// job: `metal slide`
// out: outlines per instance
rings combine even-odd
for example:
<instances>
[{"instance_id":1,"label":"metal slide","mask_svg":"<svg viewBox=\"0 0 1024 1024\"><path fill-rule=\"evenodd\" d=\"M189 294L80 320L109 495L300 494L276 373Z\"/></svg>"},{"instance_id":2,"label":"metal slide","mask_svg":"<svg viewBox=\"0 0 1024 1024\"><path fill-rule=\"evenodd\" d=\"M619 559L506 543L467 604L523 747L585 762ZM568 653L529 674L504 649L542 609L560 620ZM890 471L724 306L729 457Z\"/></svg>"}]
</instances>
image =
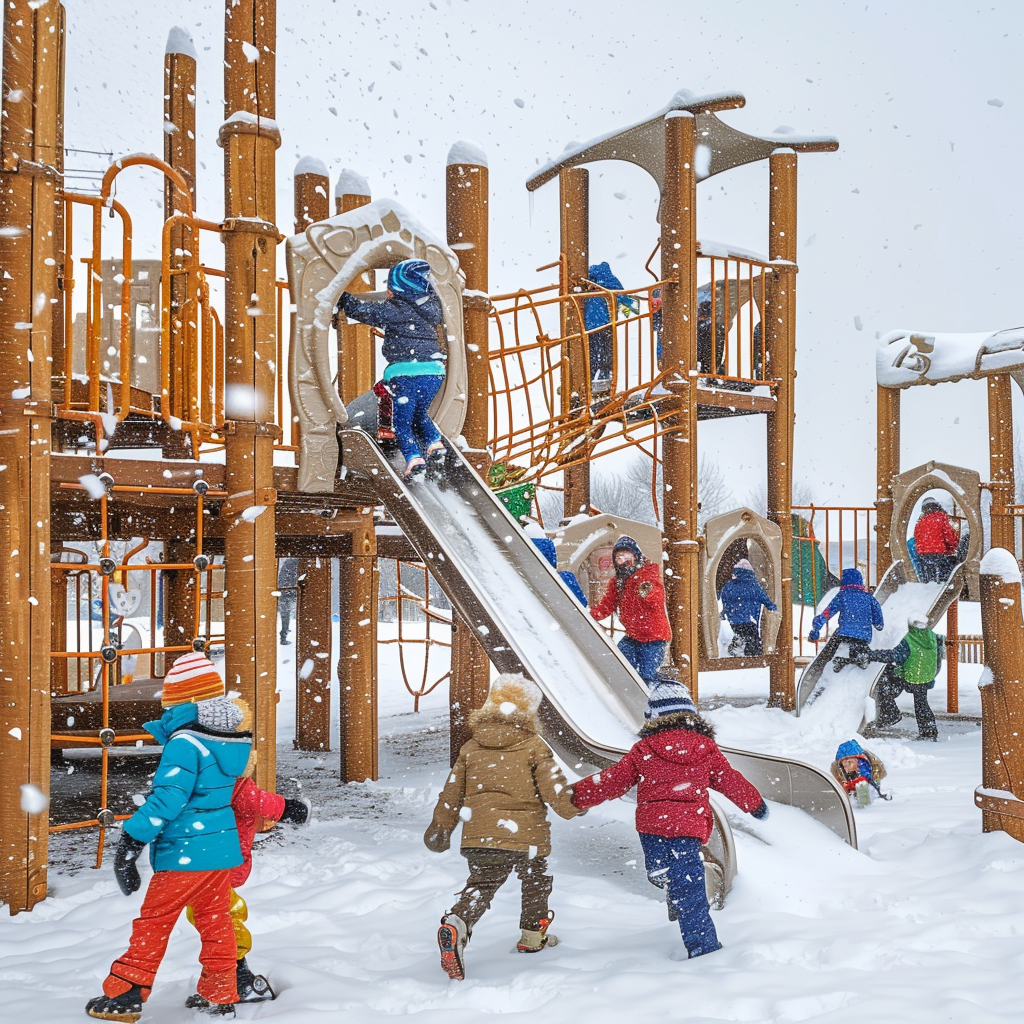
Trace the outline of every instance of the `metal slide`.
<instances>
[{"instance_id":1,"label":"metal slide","mask_svg":"<svg viewBox=\"0 0 1024 1024\"><path fill-rule=\"evenodd\" d=\"M863 682L866 696L886 667L884 663L872 662L863 670L852 664L844 667L840 673L825 672L833 656L823 647L801 674L797 688L796 710L797 714L819 694L832 676L855 677ZM960 563L953 571L948 581L937 594L932 590L923 590L921 597L921 605L919 609L928 623L929 628L933 628L953 601L957 599L963 588L966 563ZM873 594L885 610L886 603L906 586L921 586L907 580L903 562L898 559L892 563ZM904 614L909 614L910 609L904 609Z\"/></svg>"},{"instance_id":2,"label":"metal slide","mask_svg":"<svg viewBox=\"0 0 1024 1024\"><path fill-rule=\"evenodd\" d=\"M580 605L493 492L477 476L459 451L450 446L444 482L406 481L364 431L348 429L340 432L344 469L370 481L379 497L501 672L522 672L534 679L546 697L540 712L546 740L576 769L606 767L632 747L647 701L646 689L606 634ZM732 761L767 798L803 809L856 848L856 831L849 800L830 774L802 762L723 748ZM723 811L714 806L717 829L704 853L720 899L728 890L736 869L731 830Z\"/></svg>"}]
</instances>

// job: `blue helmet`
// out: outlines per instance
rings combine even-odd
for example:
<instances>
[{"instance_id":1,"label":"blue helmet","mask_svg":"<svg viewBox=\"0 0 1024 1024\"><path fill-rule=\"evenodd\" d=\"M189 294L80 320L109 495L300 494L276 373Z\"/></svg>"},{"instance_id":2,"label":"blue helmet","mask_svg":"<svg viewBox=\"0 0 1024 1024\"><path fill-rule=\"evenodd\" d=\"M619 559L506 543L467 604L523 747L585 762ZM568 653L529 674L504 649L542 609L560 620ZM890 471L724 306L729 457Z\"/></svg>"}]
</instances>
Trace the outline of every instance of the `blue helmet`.
<instances>
[{"instance_id":1,"label":"blue helmet","mask_svg":"<svg viewBox=\"0 0 1024 1024\"><path fill-rule=\"evenodd\" d=\"M409 299L414 299L428 294L430 289L429 276L429 266L425 260L411 259L400 262L391 268L388 277L388 289L394 294Z\"/></svg>"}]
</instances>

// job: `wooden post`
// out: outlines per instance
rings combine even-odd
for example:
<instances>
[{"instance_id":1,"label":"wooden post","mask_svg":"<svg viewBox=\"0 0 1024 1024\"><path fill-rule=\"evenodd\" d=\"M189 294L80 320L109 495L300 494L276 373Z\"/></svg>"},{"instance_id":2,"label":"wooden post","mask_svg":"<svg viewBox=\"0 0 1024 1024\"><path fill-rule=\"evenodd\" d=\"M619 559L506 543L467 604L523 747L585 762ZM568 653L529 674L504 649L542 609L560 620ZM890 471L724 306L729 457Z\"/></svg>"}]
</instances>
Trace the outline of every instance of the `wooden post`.
<instances>
[{"instance_id":1,"label":"wooden post","mask_svg":"<svg viewBox=\"0 0 1024 1024\"><path fill-rule=\"evenodd\" d=\"M795 707L792 588L792 464L795 416L796 276L797 189L797 157L794 151L783 150L772 153L769 159L770 181L769 212L769 257L771 261L786 261L788 265L774 265L770 276L766 308L768 312L766 336L770 379L777 382L775 410L767 416L768 478L768 518L780 525L782 538L781 565L781 621L779 635L782 639L771 662L769 704L791 710Z\"/></svg>"},{"instance_id":2,"label":"wooden post","mask_svg":"<svg viewBox=\"0 0 1024 1024\"><path fill-rule=\"evenodd\" d=\"M61 571L51 571L51 618L50 647L51 651L67 651L67 574ZM51 696L67 693L69 677L68 668L69 660L64 658L55 658L51 661L50 684Z\"/></svg>"},{"instance_id":3,"label":"wooden post","mask_svg":"<svg viewBox=\"0 0 1024 1024\"><path fill-rule=\"evenodd\" d=\"M188 185L187 197L169 178L165 178L164 218L188 211L190 200L194 211L196 198L196 74L197 56L191 36L184 28L175 27L169 33L165 49L164 72L164 160L181 173ZM172 414L180 418L199 420L198 410L186 407L188 391L198 396L197 382L189 381L187 370L187 338L196 334L186 323L189 318L186 309L190 285L189 274L173 273L170 280L160 282L170 296L169 399ZM195 573L179 570L171 570L163 574L165 582L164 629L165 642L171 645L189 644L193 638L197 579ZM170 233L170 267L177 272L186 264L186 252L194 255L198 242L197 233L185 226L177 226ZM183 538L165 542L165 559L172 564L192 561L196 553L194 544ZM171 652L165 658L164 671L181 655Z\"/></svg>"},{"instance_id":4,"label":"wooden post","mask_svg":"<svg viewBox=\"0 0 1024 1024\"><path fill-rule=\"evenodd\" d=\"M450 150L446 172L446 212L448 244L458 253L460 264L466 276L466 293L463 298L467 369L467 411L462 433L470 448L480 450L486 447L489 437L488 323L490 302L488 297L489 221L489 171L484 153L466 142L459 142ZM485 702L489 688L490 662L475 633L454 611L449 691L450 711L450 755L453 763L462 745L469 737L466 724L469 714Z\"/></svg>"},{"instance_id":5,"label":"wooden post","mask_svg":"<svg viewBox=\"0 0 1024 1024\"><path fill-rule=\"evenodd\" d=\"M0 439L0 553L5 565L0 577L0 896L13 914L30 908L46 896L48 816L35 802L49 793L50 757L50 647L51 637L50 480L52 306L57 300L56 204L60 202L57 149L63 113L61 61L64 7L56 1L7 0L3 13L2 133L0 142L0 264L5 270L0 285L0 413L4 426Z\"/></svg>"},{"instance_id":6,"label":"wooden post","mask_svg":"<svg viewBox=\"0 0 1024 1024\"><path fill-rule=\"evenodd\" d=\"M662 442L664 491L664 541L668 557L665 572L668 617L672 626L672 659L695 701L698 697L700 573L699 569L697 467L697 243L696 228L695 119L691 113L672 113L665 119L665 176L661 204L661 277L666 282L662 290L664 366L672 375L670 388L679 396L668 418L668 430Z\"/></svg>"},{"instance_id":7,"label":"wooden post","mask_svg":"<svg viewBox=\"0 0 1024 1024\"><path fill-rule=\"evenodd\" d=\"M589 172L581 168L569 168L559 172L560 230L560 251L565 260L563 294L579 293L583 288L583 282L589 275ZM561 370L561 413L564 420L575 414L586 417L590 394L588 347L583 320L574 303L565 301L561 304L561 332L563 339L569 339L563 346ZM590 467L588 461L564 470L564 514L566 518L590 511Z\"/></svg>"},{"instance_id":8,"label":"wooden post","mask_svg":"<svg viewBox=\"0 0 1024 1024\"><path fill-rule=\"evenodd\" d=\"M958 613L958 601L953 601L948 608L946 614L946 647L947 713L958 713L958 676L959 654Z\"/></svg>"},{"instance_id":9,"label":"wooden post","mask_svg":"<svg viewBox=\"0 0 1024 1024\"><path fill-rule=\"evenodd\" d=\"M376 540L371 507L362 510L365 525L351 533L352 553L340 559L340 647L338 663L338 677L340 690L341 752L341 777L344 782L375 780L378 776L377 665L376 629L379 579L376 560Z\"/></svg>"},{"instance_id":10,"label":"wooden post","mask_svg":"<svg viewBox=\"0 0 1024 1024\"><path fill-rule=\"evenodd\" d=\"M338 377L340 398L347 404L371 389L376 381L376 352L371 328L367 325L345 322L342 318L338 330ZM335 190L336 214L347 213L370 203L371 195L368 183L365 178L351 170L342 169ZM349 283L348 289L353 295L374 290L374 274L372 270L359 275Z\"/></svg>"},{"instance_id":11,"label":"wooden post","mask_svg":"<svg viewBox=\"0 0 1024 1024\"><path fill-rule=\"evenodd\" d=\"M983 831L1003 830L1024 843L1024 727L1024 627L1021 610L1022 595L1020 571L1013 555L1008 550L992 548L982 561L980 577L982 622L987 670L980 687L982 710L982 784L983 790L1014 794L1016 800L1000 801L976 790L976 803L983 808ZM1011 813L998 813L1003 806Z\"/></svg>"},{"instance_id":12,"label":"wooden post","mask_svg":"<svg viewBox=\"0 0 1024 1024\"><path fill-rule=\"evenodd\" d=\"M991 527L990 542L992 547L1001 547L1011 551L1016 551L1015 539L1014 516L1006 512L1006 507L1015 501L1013 421L1012 412L1011 379L1009 374L998 374L987 377L991 495L992 499L990 514Z\"/></svg>"},{"instance_id":13,"label":"wooden post","mask_svg":"<svg viewBox=\"0 0 1024 1024\"><path fill-rule=\"evenodd\" d=\"M892 564L891 535L893 519L893 504L892 481L900 472L900 427L901 393L899 389L877 386L877 441L876 544L876 579L880 580Z\"/></svg>"},{"instance_id":14,"label":"wooden post","mask_svg":"<svg viewBox=\"0 0 1024 1024\"><path fill-rule=\"evenodd\" d=\"M331 627L331 560L328 555L299 559L297 568L298 584L295 616L296 716L295 749L326 752L330 749Z\"/></svg>"},{"instance_id":15,"label":"wooden post","mask_svg":"<svg viewBox=\"0 0 1024 1024\"><path fill-rule=\"evenodd\" d=\"M218 136L225 156L225 296L226 416L225 476L228 495L221 512L230 519L225 536L225 673L228 687L240 691L254 713L254 747L259 755L256 779L261 788L274 789L276 774L276 578L273 461L275 372L277 358L276 299L275 151L281 143L275 115L276 0L225 0L225 121Z\"/></svg>"},{"instance_id":16,"label":"wooden post","mask_svg":"<svg viewBox=\"0 0 1024 1024\"><path fill-rule=\"evenodd\" d=\"M326 752L330 749L330 717L331 649L331 559L325 555L300 559L298 566L298 587L295 624L296 702L295 749ZM306 156L299 161L294 170L294 229L297 234L310 225L329 218L329 178L326 166L320 160Z\"/></svg>"},{"instance_id":17,"label":"wooden post","mask_svg":"<svg viewBox=\"0 0 1024 1024\"><path fill-rule=\"evenodd\" d=\"M196 209L196 74L197 56L191 36L184 28L174 27L169 33L165 50L164 73L164 160L181 173L188 185L188 197L169 179L165 179L165 218L188 211L190 199L192 211ZM170 264L172 275L170 281L161 281L161 287L169 291L171 305L169 402L172 415L194 422L200 419L198 382L194 380L189 354L195 342L196 328L187 322L193 318L187 309L191 283L189 274L180 272L197 251L198 233L183 224L170 231Z\"/></svg>"}]
</instances>

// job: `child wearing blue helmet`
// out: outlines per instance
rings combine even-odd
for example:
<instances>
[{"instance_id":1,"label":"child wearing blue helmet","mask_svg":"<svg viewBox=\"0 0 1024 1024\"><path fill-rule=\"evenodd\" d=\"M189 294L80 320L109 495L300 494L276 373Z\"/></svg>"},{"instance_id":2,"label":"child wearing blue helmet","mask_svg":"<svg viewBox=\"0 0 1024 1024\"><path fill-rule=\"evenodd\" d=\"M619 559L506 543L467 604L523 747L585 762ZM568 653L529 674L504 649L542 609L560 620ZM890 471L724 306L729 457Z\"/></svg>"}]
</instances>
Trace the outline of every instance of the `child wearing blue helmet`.
<instances>
[{"instance_id":1,"label":"child wearing blue helmet","mask_svg":"<svg viewBox=\"0 0 1024 1024\"><path fill-rule=\"evenodd\" d=\"M443 323L443 307L429 281L429 265L424 260L410 259L398 263L389 271L386 300L369 302L345 291L338 300L337 310L348 318L384 330L383 353L388 363L383 376L383 383L393 397L393 430L406 464L404 475L408 478L421 475L425 471L427 460L443 464L445 451L441 433L429 416L429 407L442 385L445 374L445 355L438 330Z\"/></svg>"}]
</instances>

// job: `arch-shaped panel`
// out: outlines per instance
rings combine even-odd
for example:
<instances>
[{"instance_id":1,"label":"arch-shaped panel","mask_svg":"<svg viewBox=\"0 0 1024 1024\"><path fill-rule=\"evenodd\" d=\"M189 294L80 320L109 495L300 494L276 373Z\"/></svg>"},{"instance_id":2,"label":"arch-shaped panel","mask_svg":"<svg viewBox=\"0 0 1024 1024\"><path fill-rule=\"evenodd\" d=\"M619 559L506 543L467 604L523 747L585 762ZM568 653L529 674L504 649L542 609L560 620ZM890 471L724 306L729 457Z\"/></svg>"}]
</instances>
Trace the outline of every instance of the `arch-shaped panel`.
<instances>
[{"instance_id":1,"label":"arch-shaped panel","mask_svg":"<svg viewBox=\"0 0 1024 1024\"><path fill-rule=\"evenodd\" d=\"M720 657L718 642L719 622L717 576L723 559L737 541L746 540L746 557L751 561L756 575L777 608L782 606L781 576L782 532L779 526L749 509L741 508L710 519L704 525L705 543L701 552L701 636L706 658ZM765 654L774 653L777 628L772 634L763 636Z\"/></svg>"},{"instance_id":2,"label":"arch-shaped panel","mask_svg":"<svg viewBox=\"0 0 1024 1024\"><path fill-rule=\"evenodd\" d=\"M330 366L330 321L337 299L356 276L370 269L387 269L404 259L419 258L429 263L433 285L443 305L448 344L448 358L445 382L431 407L431 415L444 435L454 437L461 432L466 410L467 384L462 299L465 278L454 251L427 230L399 204L385 198L309 226L306 231L287 239L286 251L289 285L293 304L289 385L294 415L299 418L298 488L308 492L332 492L338 461L337 424L345 424L349 416L333 381Z\"/></svg>"},{"instance_id":3,"label":"arch-shaped panel","mask_svg":"<svg viewBox=\"0 0 1024 1024\"><path fill-rule=\"evenodd\" d=\"M929 490L941 490L951 494L967 520L970 533L964 575L970 600L980 600L980 582L979 573L983 544L983 529L980 505L980 476L976 471L937 462L929 462L904 472L894 478L892 483L893 509L890 545L893 560L902 560L909 574L914 575L914 569L907 542L910 521L917 503Z\"/></svg>"}]
</instances>

